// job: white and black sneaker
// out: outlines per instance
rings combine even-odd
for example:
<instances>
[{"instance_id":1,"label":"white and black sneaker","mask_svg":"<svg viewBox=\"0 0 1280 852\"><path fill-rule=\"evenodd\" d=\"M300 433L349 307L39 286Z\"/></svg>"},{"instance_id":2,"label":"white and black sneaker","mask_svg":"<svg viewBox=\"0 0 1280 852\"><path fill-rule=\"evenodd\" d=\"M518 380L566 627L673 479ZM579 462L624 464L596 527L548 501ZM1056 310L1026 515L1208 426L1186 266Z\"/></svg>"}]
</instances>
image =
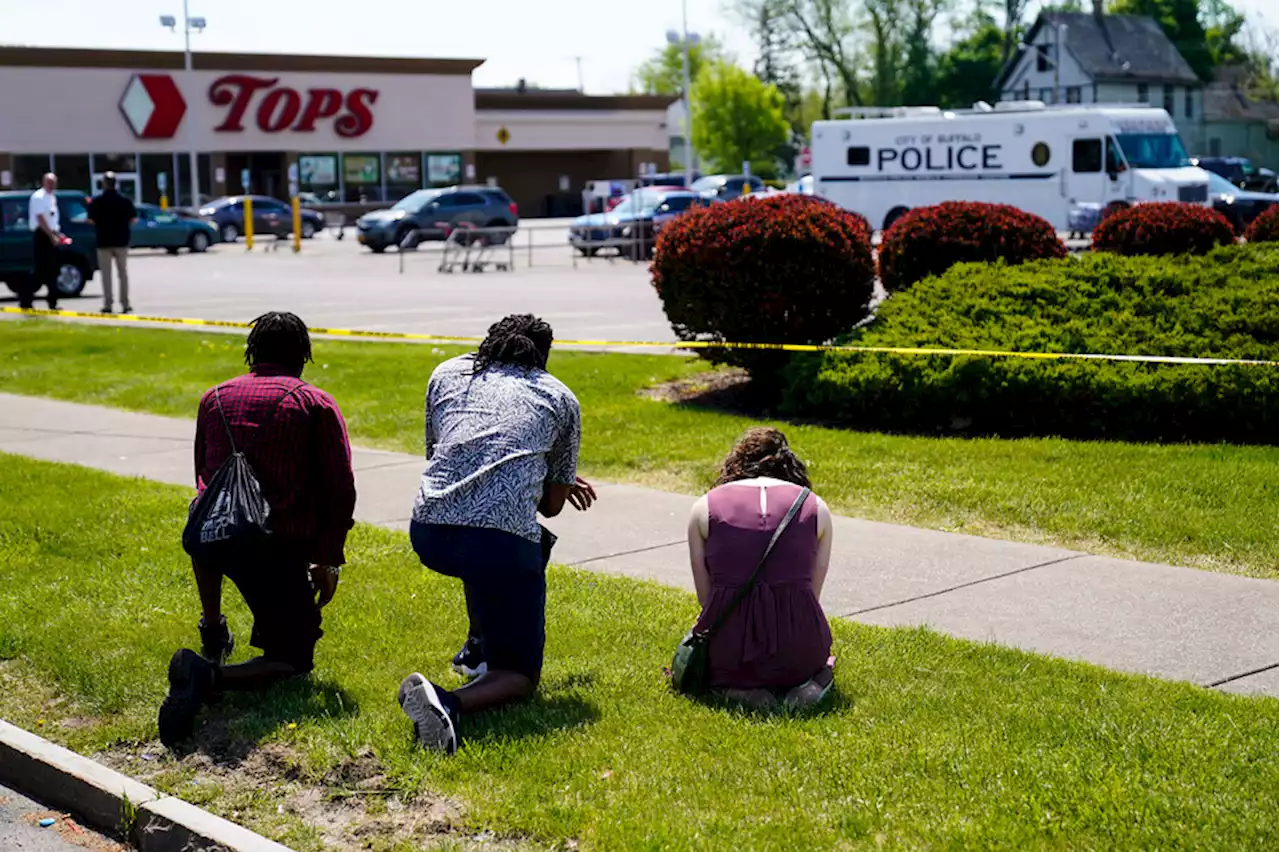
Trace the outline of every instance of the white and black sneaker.
<instances>
[{"instance_id":1,"label":"white and black sneaker","mask_svg":"<svg viewBox=\"0 0 1280 852\"><path fill-rule=\"evenodd\" d=\"M464 645L452 660L452 667L458 674L471 679L477 678L485 674L488 670L487 664L484 658L484 651L482 641L475 637L469 636Z\"/></svg>"},{"instance_id":2,"label":"white and black sneaker","mask_svg":"<svg viewBox=\"0 0 1280 852\"><path fill-rule=\"evenodd\" d=\"M449 694L430 682L421 674L415 672L404 679L399 689L398 700L404 712L414 723L415 737L424 748L452 755L458 749L458 738L455 715L445 706L440 693Z\"/></svg>"}]
</instances>

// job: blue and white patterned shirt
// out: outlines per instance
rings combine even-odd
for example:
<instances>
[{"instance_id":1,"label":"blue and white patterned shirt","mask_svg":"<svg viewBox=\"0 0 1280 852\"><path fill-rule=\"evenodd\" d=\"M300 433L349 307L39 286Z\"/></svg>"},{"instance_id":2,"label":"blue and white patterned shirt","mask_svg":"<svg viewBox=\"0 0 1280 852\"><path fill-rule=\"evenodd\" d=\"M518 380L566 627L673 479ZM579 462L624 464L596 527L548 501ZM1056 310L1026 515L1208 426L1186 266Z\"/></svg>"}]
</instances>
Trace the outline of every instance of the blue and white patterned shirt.
<instances>
[{"instance_id":1,"label":"blue and white patterned shirt","mask_svg":"<svg viewBox=\"0 0 1280 852\"><path fill-rule=\"evenodd\" d=\"M545 371L494 364L479 375L472 375L474 356L467 355L440 363L429 380L426 399L425 438L427 460L412 518L421 523L490 528L505 531L539 543L541 532L536 513L546 483L574 485L581 433L579 401L565 385Z\"/></svg>"}]
</instances>

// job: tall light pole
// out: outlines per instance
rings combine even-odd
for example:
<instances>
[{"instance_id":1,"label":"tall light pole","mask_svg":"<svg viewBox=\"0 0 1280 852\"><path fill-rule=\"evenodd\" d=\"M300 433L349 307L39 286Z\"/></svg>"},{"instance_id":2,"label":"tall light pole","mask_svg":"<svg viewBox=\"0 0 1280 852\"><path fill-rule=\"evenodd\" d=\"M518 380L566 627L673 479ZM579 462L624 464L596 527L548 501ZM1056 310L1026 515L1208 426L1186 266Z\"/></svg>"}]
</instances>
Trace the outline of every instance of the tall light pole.
<instances>
[{"instance_id":1,"label":"tall light pole","mask_svg":"<svg viewBox=\"0 0 1280 852\"><path fill-rule=\"evenodd\" d=\"M682 97L684 116L684 167L686 188L691 187L693 180L693 160L691 136L692 120L690 102L691 77L689 52L691 45L696 45L700 39L698 33L689 33L687 22L687 1L682 0L682 32L668 31L667 36L668 43L681 45L682 52L683 91Z\"/></svg>"},{"instance_id":2,"label":"tall light pole","mask_svg":"<svg viewBox=\"0 0 1280 852\"><path fill-rule=\"evenodd\" d=\"M202 32L208 24L203 17L192 18L189 13L189 0L183 0L184 48L184 61L185 77L188 83L191 83L193 64L191 48L191 30ZM189 168L191 177L192 203L193 210L199 208L199 189L198 156L195 145L191 144L189 151ZM172 30L176 29L176 19L172 16L166 15L160 17L160 24ZM179 194L178 202L180 206L180 186L175 174L175 188ZM194 135L194 131L188 130L189 134ZM188 128L193 126L189 121Z\"/></svg>"}]
</instances>

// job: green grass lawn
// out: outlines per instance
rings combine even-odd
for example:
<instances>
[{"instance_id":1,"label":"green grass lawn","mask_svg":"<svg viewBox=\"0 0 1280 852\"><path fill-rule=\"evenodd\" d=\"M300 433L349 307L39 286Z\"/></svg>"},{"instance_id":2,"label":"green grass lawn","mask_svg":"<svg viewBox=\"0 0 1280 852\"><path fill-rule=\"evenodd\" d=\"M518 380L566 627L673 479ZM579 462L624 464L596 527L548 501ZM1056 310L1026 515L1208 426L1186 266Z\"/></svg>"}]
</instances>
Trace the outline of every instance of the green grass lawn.
<instances>
[{"instance_id":1,"label":"green grass lawn","mask_svg":"<svg viewBox=\"0 0 1280 852\"><path fill-rule=\"evenodd\" d=\"M1082 550L1262 577L1277 577L1278 463L1274 446L1160 445L1037 439L1012 440L915 437L782 424L808 465L818 490L838 512L878 520L997 537L1054 544ZM242 370L242 336L26 320L0 323L0 389L190 418L206 387ZM675 357L556 351L550 368L580 396L584 419L583 469L589 476L694 493L706 488L731 444L753 419L643 399L637 390L706 369L699 362ZM306 378L333 393L343 407L354 440L365 445L416 453L421 451L423 394L430 372L440 360L462 350L421 345L318 340Z\"/></svg>"},{"instance_id":2,"label":"green grass lawn","mask_svg":"<svg viewBox=\"0 0 1280 852\"><path fill-rule=\"evenodd\" d=\"M690 594L630 580L558 568L550 573L547 664L541 696L528 704L464 721L465 749L451 759L418 751L393 696L402 676L415 669L449 684L448 661L466 630L460 588L418 566L404 534L358 526L311 680L278 687L260 703L229 697L204 718L203 751L175 761L152 742L167 660L174 648L196 641L197 600L178 538L188 495L183 489L11 456L0 456L0 659L0 715L86 753L97 753L160 787L307 852L328 842L337 848L409 849L428 841L456 849L478 834L498 848L687 849L981 848L1274 849L1277 844L1277 701L1237 696L940 636L924 630L834 624L838 695L826 710L799 717L760 717L695 704L668 691L660 670L697 610ZM449 805L429 834L388 834L409 801ZM230 590L229 617L247 655L248 616ZM307 822L296 813L300 783L313 793ZM359 816L360 830L340 824L344 814Z\"/></svg>"}]
</instances>

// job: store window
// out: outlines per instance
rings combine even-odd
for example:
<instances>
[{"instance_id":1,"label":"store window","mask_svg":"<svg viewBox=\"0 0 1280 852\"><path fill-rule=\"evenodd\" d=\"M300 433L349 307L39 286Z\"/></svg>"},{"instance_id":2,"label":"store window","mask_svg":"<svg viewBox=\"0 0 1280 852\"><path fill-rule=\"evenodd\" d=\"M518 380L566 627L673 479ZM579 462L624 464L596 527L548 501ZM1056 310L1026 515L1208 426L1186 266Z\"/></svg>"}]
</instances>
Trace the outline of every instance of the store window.
<instances>
[{"instance_id":1,"label":"store window","mask_svg":"<svg viewBox=\"0 0 1280 852\"><path fill-rule=\"evenodd\" d=\"M422 187L422 157L420 151L419 152L386 154L386 188L388 201L398 200Z\"/></svg>"},{"instance_id":2,"label":"store window","mask_svg":"<svg viewBox=\"0 0 1280 852\"><path fill-rule=\"evenodd\" d=\"M380 155L376 154L347 154L342 157L342 172L345 196L344 201L351 202L381 201Z\"/></svg>"},{"instance_id":3,"label":"store window","mask_svg":"<svg viewBox=\"0 0 1280 852\"><path fill-rule=\"evenodd\" d=\"M119 173L137 173L138 158L136 154L106 153L95 153L93 159L93 168L96 175L111 171Z\"/></svg>"},{"instance_id":4,"label":"store window","mask_svg":"<svg viewBox=\"0 0 1280 852\"><path fill-rule=\"evenodd\" d=\"M1077 104L1081 102L1081 87L1077 86L1071 86L1066 88L1066 102L1072 104Z\"/></svg>"},{"instance_id":5,"label":"store window","mask_svg":"<svg viewBox=\"0 0 1280 852\"><path fill-rule=\"evenodd\" d=\"M303 154L298 157L300 185L300 192L313 194L321 202L338 201L338 158L336 154Z\"/></svg>"},{"instance_id":6,"label":"store window","mask_svg":"<svg viewBox=\"0 0 1280 852\"><path fill-rule=\"evenodd\" d=\"M1163 106L1165 110L1171 117L1175 115L1175 87L1172 85L1164 85L1163 90Z\"/></svg>"},{"instance_id":7,"label":"store window","mask_svg":"<svg viewBox=\"0 0 1280 852\"><path fill-rule=\"evenodd\" d=\"M39 188L44 174L48 173L51 169L50 157L46 155L15 155L12 159L13 189L32 190Z\"/></svg>"},{"instance_id":8,"label":"store window","mask_svg":"<svg viewBox=\"0 0 1280 852\"><path fill-rule=\"evenodd\" d=\"M177 168L176 182L170 192L170 203L176 206L192 207L189 153L180 152L177 157L176 170ZM212 184L213 173L211 155L207 154L197 154L197 166L199 173L199 203L203 204L224 194L226 186L216 187Z\"/></svg>"},{"instance_id":9,"label":"store window","mask_svg":"<svg viewBox=\"0 0 1280 852\"><path fill-rule=\"evenodd\" d=\"M143 154L140 159L139 182L139 193L143 202L158 205L163 194L171 205L174 201L174 162L171 154ZM163 180L164 190L162 193L160 185Z\"/></svg>"},{"instance_id":10,"label":"store window","mask_svg":"<svg viewBox=\"0 0 1280 852\"><path fill-rule=\"evenodd\" d=\"M1145 83L1140 83L1137 87L1137 99L1139 103L1148 103L1149 97L1148 85Z\"/></svg>"},{"instance_id":11,"label":"store window","mask_svg":"<svg viewBox=\"0 0 1280 852\"><path fill-rule=\"evenodd\" d=\"M93 188L91 175L89 154L59 154L54 157L54 171L58 176L59 188L79 191L88 194L92 194Z\"/></svg>"},{"instance_id":12,"label":"store window","mask_svg":"<svg viewBox=\"0 0 1280 852\"><path fill-rule=\"evenodd\" d=\"M427 168L427 184L432 187L449 186L461 183L463 168L461 153L431 153L426 156Z\"/></svg>"},{"instance_id":13,"label":"store window","mask_svg":"<svg viewBox=\"0 0 1280 852\"><path fill-rule=\"evenodd\" d=\"M1193 89L1190 87L1186 87L1184 99L1185 115L1186 118L1194 118L1194 98Z\"/></svg>"}]
</instances>

